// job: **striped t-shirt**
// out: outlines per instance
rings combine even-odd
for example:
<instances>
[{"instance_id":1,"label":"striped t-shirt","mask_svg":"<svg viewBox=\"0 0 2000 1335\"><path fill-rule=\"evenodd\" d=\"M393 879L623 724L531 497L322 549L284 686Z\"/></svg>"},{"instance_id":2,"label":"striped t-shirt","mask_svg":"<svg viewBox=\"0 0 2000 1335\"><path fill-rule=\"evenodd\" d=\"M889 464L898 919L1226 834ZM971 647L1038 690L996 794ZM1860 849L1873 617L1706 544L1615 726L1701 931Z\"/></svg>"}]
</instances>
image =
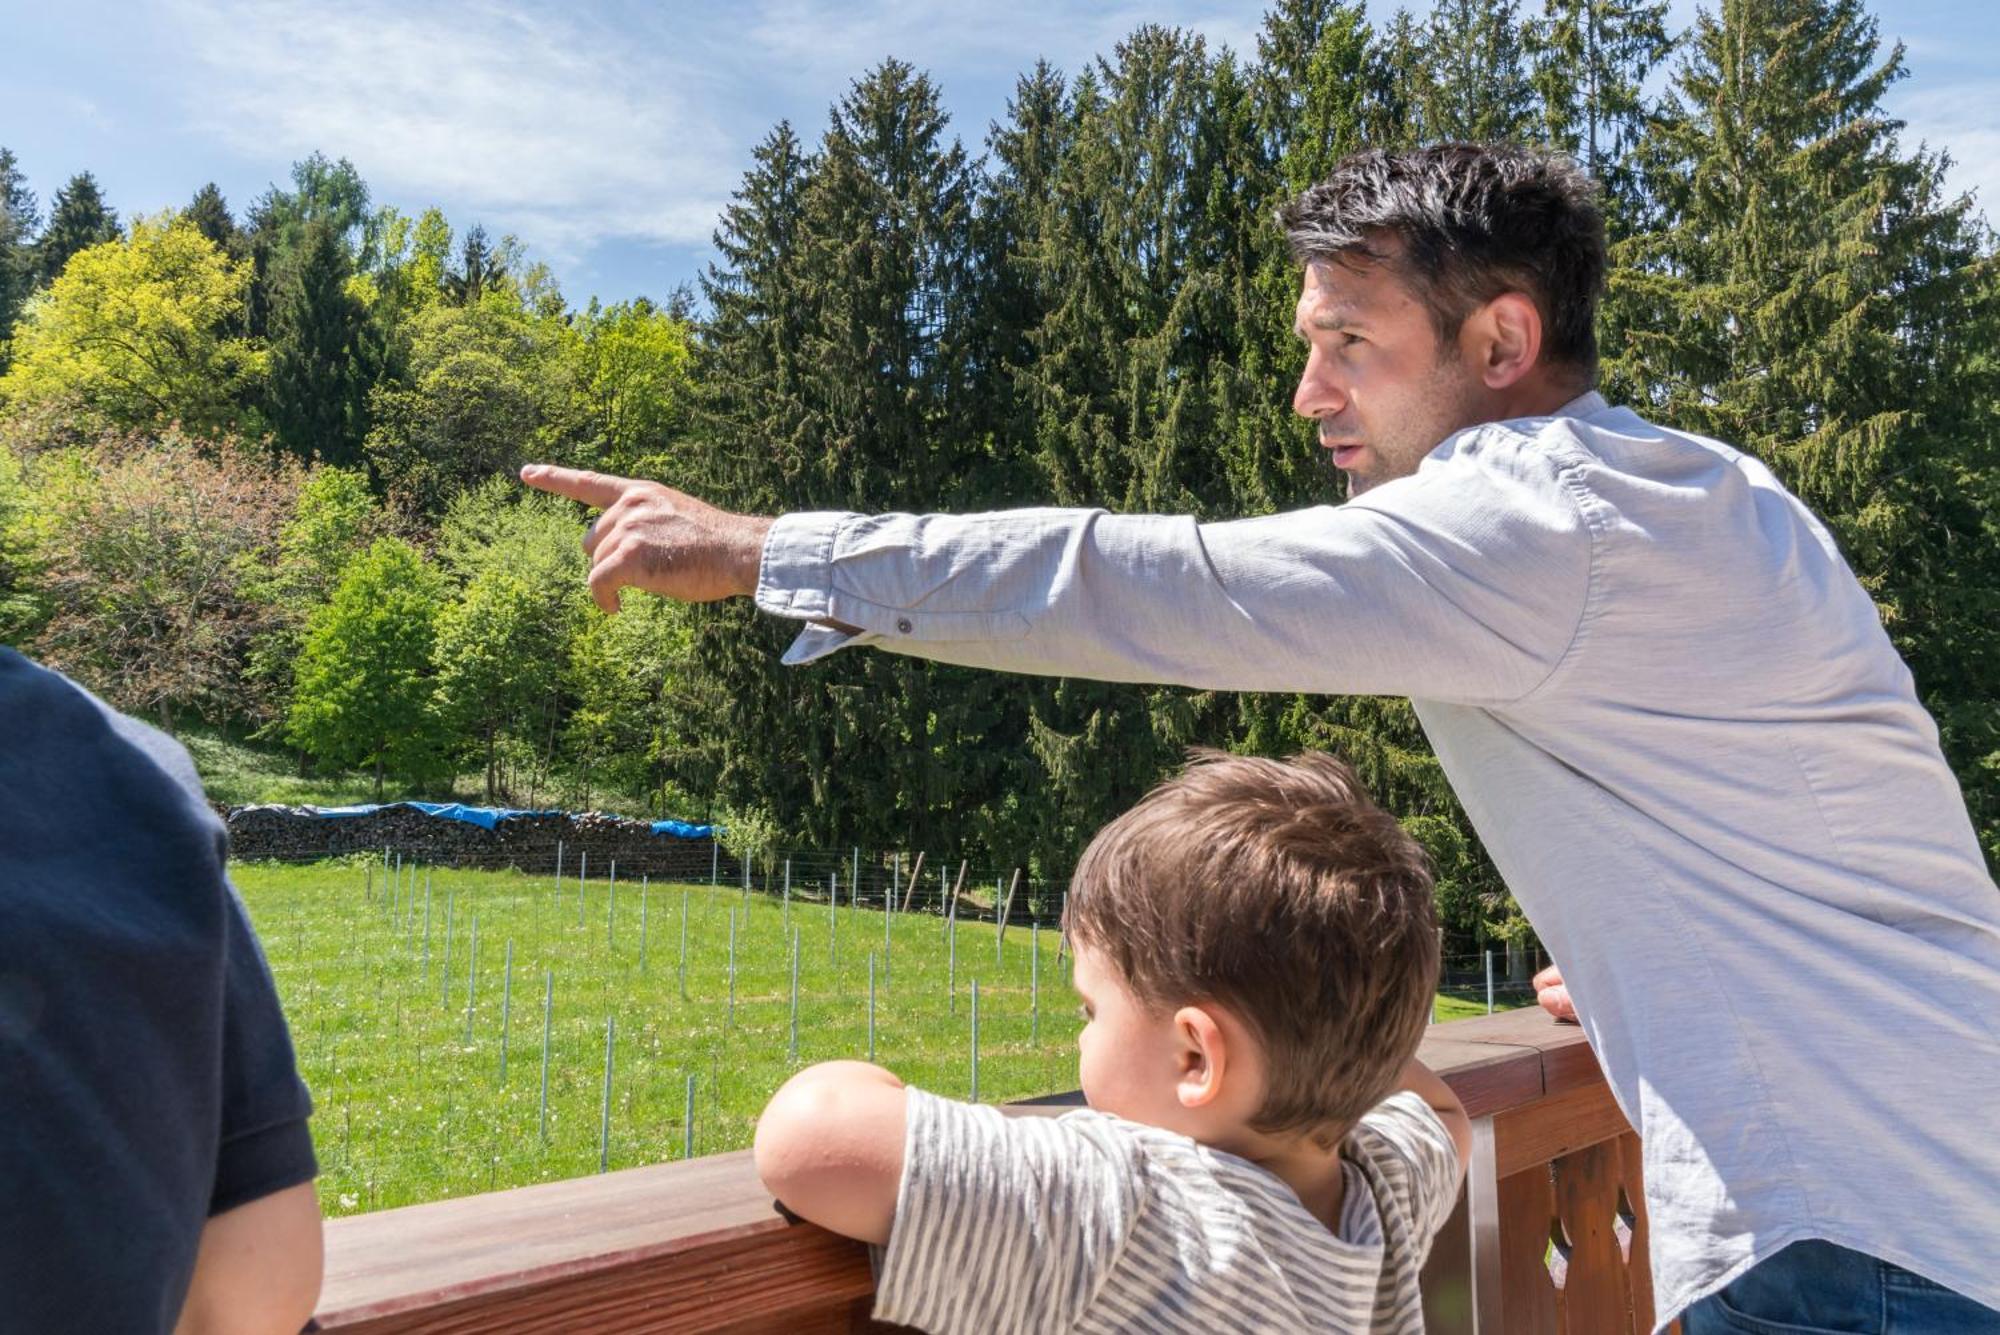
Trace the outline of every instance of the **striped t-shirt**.
<instances>
[{"instance_id":1,"label":"striped t-shirt","mask_svg":"<svg viewBox=\"0 0 2000 1335\"><path fill-rule=\"evenodd\" d=\"M1461 1170L1451 1138L1433 1110L1411 1092L1393 1095L1367 1113L1341 1144L1346 1183L1337 1234L1314 1218L1284 1181L1252 1162L1169 1131L1086 1109L1057 1118L1013 1116L909 1090L904 1170L890 1239L881 1257L874 1316L935 1332L1228 1331L1423 1332L1418 1276L1433 1236L1453 1209Z\"/></svg>"}]
</instances>

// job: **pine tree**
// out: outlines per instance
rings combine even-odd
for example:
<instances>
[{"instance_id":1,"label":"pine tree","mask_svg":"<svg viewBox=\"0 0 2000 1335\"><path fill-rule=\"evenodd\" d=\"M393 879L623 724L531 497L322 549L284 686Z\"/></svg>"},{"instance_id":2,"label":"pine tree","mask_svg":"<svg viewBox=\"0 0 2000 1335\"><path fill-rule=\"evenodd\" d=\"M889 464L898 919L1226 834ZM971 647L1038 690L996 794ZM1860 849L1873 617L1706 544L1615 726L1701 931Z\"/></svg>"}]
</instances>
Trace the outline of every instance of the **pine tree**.
<instances>
[{"instance_id":1,"label":"pine tree","mask_svg":"<svg viewBox=\"0 0 2000 1335\"><path fill-rule=\"evenodd\" d=\"M39 223L37 202L11 150L0 146L0 374L4 374L8 364L7 341L29 295L34 290L38 268L35 233Z\"/></svg>"},{"instance_id":2,"label":"pine tree","mask_svg":"<svg viewBox=\"0 0 2000 1335\"><path fill-rule=\"evenodd\" d=\"M252 269L245 307L245 330L254 337L269 337L281 298L279 292L296 263L298 253L318 228L333 233L352 266L360 250L370 216L368 187L348 159L332 161L317 151L292 165L290 191L272 185L247 211L244 240L230 253L247 255Z\"/></svg>"},{"instance_id":3,"label":"pine tree","mask_svg":"<svg viewBox=\"0 0 2000 1335\"><path fill-rule=\"evenodd\" d=\"M972 297L979 307L969 324L974 422L982 423L993 444L972 487L989 505L1032 504L1042 495L1031 461L1036 414L1019 380L1036 355L1034 337L1059 299L1065 255L1052 233L1053 195L1076 129L1074 111L1063 74L1045 61L1038 61L1033 71L1018 80L1004 120L991 126L987 142L989 168L974 222L977 280Z\"/></svg>"},{"instance_id":4,"label":"pine tree","mask_svg":"<svg viewBox=\"0 0 2000 1335\"><path fill-rule=\"evenodd\" d=\"M1375 57L1371 64L1365 120L1367 142L1370 147L1388 149L1411 147L1436 137L1425 129L1425 109L1431 97L1426 31L1407 9L1399 9L1387 27L1377 34Z\"/></svg>"},{"instance_id":5,"label":"pine tree","mask_svg":"<svg viewBox=\"0 0 2000 1335\"><path fill-rule=\"evenodd\" d=\"M801 349L812 374L801 379L803 468L790 490L797 500L863 509L949 509L965 507L983 450L978 425L970 421L974 368L970 351L975 175L961 145L952 138L936 85L907 64L890 59L870 72L834 107L803 202L799 277L811 306ZM991 768L970 760L988 737L1005 737L1003 685L976 674L891 655L856 655L843 668L831 718L800 738L808 764L836 768L845 738L875 738L887 764L839 774L823 794L864 837L916 847L958 847L963 813L999 799Z\"/></svg>"},{"instance_id":6,"label":"pine tree","mask_svg":"<svg viewBox=\"0 0 2000 1335\"><path fill-rule=\"evenodd\" d=\"M2000 450L1990 332L1996 327L1993 261L1968 199L1945 197L1941 155L1903 149L1882 97L1904 73L1902 47L1884 53L1860 0L1730 0L1697 22L1686 61L1645 153L1650 183L1665 217L1624 248L1630 262L1614 288L1632 332L1610 368L1617 380L1672 424L1728 440L1763 458L1831 528L1911 668L1994 851L1992 775L2000 761L2000 584L1991 537L2000 521Z\"/></svg>"},{"instance_id":7,"label":"pine tree","mask_svg":"<svg viewBox=\"0 0 2000 1335\"><path fill-rule=\"evenodd\" d=\"M362 441L368 431L367 400L379 360L366 310L348 288L351 271L347 253L328 224L312 224L281 289L272 340L268 398L270 419L282 443L302 458L343 465L360 462Z\"/></svg>"},{"instance_id":8,"label":"pine tree","mask_svg":"<svg viewBox=\"0 0 2000 1335\"><path fill-rule=\"evenodd\" d=\"M39 280L44 283L53 282L74 254L91 246L118 239L120 232L117 214L106 205L93 175L86 171L75 176L56 194L47 225L38 242Z\"/></svg>"}]
</instances>

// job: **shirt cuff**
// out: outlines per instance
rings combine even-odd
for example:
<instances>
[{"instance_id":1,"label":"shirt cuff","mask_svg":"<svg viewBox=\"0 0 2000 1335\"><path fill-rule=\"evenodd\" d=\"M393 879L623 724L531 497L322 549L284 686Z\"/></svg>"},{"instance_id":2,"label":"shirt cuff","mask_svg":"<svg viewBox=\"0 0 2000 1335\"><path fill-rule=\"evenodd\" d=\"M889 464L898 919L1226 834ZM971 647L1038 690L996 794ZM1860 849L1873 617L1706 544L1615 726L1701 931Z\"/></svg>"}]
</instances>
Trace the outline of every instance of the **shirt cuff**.
<instances>
[{"instance_id":1,"label":"shirt cuff","mask_svg":"<svg viewBox=\"0 0 2000 1335\"><path fill-rule=\"evenodd\" d=\"M782 617L811 621L834 618L832 578L833 553L842 527L855 516L846 512L795 512L778 517L770 527L762 551L755 601L760 610ZM826 624L808 624L784 653L780 661L787 666L803 665L827 656L852 643L864 642L869 636L843 631Z\"/></svg>"}]
</instances>

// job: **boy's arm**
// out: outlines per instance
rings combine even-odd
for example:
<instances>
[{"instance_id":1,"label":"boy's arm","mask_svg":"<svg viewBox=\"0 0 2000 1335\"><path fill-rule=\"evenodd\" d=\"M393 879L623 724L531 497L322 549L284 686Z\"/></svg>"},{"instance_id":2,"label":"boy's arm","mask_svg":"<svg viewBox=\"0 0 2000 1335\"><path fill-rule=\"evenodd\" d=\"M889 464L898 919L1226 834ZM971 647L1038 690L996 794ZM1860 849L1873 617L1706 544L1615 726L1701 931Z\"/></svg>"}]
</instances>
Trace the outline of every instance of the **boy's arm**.
<instances>
[{"instance_id":1,"label":"boy's arm","mask_svg":"<svg viewBox=\"0 0 2000 1335\"><path fill-rule=\"evenodd\" d=\"M1449 1134L1457 1153L1461 1181L1472 1152L1472 1132L1471 1121L1458 1097L1442 1079L1413 1056L1399 1075L1396 1091L1408 1091L1416 1094L1435 1112Z\"/></svg>"},{"instance_id":2,"label":"boy's arm","mask_svg":"<svg viewBox=\"0 0 2000 1335\"><path fill-rule=\"evenodd\" d=\"M773 1097L758 1121L754 1150L756 1167L767 1189L792 1212L831 1231L879 1245L888 1242L904 1165L907 1092L899 1078L883 1068L859 1061L835 1061L812 1066L793 1077Z\"/></svg>"}]
</instances>

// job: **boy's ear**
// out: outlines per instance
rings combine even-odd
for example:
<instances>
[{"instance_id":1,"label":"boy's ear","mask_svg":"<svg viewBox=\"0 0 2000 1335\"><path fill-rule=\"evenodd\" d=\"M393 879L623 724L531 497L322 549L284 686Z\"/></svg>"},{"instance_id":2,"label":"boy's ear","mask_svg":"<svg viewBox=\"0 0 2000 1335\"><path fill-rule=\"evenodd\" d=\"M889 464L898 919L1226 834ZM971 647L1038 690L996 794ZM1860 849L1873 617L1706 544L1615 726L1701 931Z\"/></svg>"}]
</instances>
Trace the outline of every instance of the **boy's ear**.
<instances>
[{"instance_id":1,"label":"boy's ear","mask_svg":"<svg viewBox=\"0 0 2000 1335\"><path fill-rule=\"evenodd\" d=\"M1176 1096L1181 1106L1191 1109L1207 1106L1221 1095L1230 1060L1227 1042L1223 1030L1209 1010L1198 1006L1184 1006L1175 1013L1174 1022L1179 1045Z\"/></svg>"}]
</instances>

